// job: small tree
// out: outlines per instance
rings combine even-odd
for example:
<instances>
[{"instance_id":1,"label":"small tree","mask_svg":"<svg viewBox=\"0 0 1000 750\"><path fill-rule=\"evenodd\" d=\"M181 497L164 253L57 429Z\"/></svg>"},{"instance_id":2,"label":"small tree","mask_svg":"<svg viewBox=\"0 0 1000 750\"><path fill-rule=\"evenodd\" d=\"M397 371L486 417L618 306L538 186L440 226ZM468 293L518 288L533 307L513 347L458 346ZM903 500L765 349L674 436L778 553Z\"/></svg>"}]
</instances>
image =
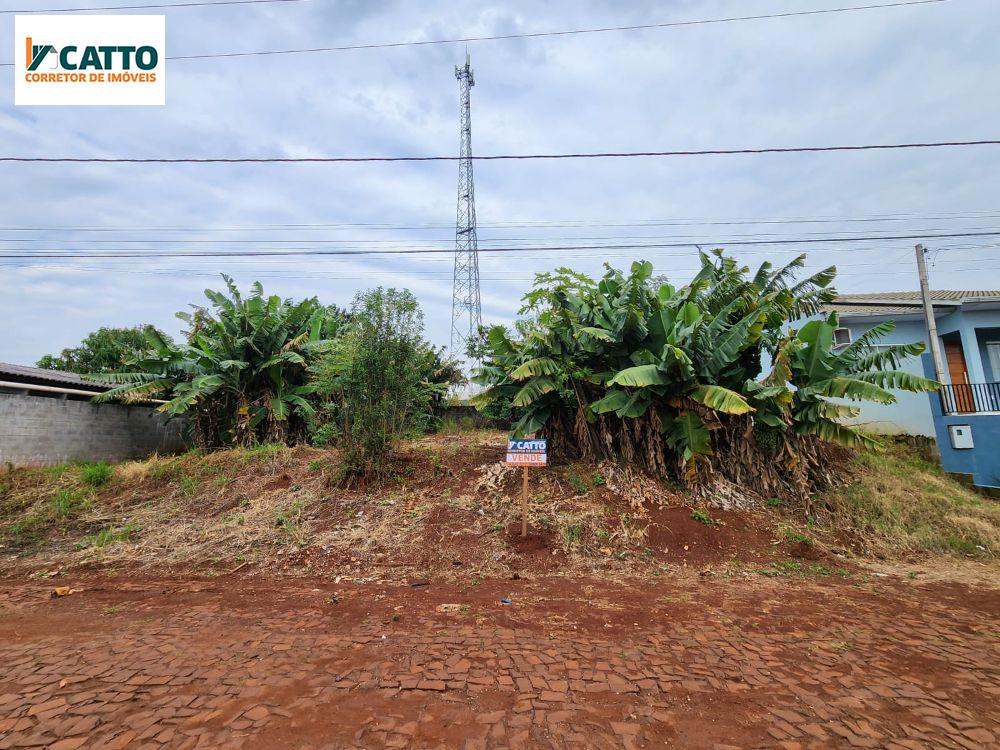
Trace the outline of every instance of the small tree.
<instances>
[{"instance_id":1,"label":"small tree","mask_svg":"<svg viewBox=\"0 0 1000 750\"><path fill-rule=\"evenodd\" d=\"M434 386L427 377L428 363L440 363L440 357L422 341L423 317L415 297L407 290L380 287L355 296L351 315L341 338L334 341L311 369L317 392L331 399L326 409L327 421L320 434L335 433L348 474L369 476L383 473L385 461L399 440L421 426L421 422L431 411L431 403L438 390L447 389L448 382Z\"/></svg>"},{"instance_id":2,"label":"small tree","mask_svg":"<svg viewBox=\"0 0 1000 750\"><path fill-rule=\"evenodd\" d=\"M129 360L134 359L147 348L147 340L142 326L131 328L126 327L120 328L102 327L86 336L79 346L65 349L58 355L45 355L36 363L38 367L53 370L68 371L81 374L115 372L121 370ZM156 333L165 340L170 341L169 337L161 332Z\"/></svg>"}]
</instances>

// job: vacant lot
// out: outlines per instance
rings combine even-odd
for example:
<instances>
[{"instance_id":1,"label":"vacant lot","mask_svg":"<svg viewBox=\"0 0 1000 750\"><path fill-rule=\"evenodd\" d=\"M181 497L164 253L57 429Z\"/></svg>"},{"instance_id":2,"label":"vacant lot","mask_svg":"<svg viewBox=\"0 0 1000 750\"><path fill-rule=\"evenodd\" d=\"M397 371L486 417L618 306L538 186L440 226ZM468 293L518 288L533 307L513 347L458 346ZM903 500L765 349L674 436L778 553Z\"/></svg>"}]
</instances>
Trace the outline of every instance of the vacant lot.
<instances>
[{"instance_id":1,"label":"vacant lot","mask_svg":"<svg viewBox=\"0 0 1000 750\"><path fill-rule=\"evenodd\" d=\"M981 748L999 745L1000 649L996 507L947 479L907 445L844 466L844 484L817 502L823 516L810 519L780 498L745 498L735 488L717 497L698 497L607 465L564 465L533 473L530 537L520 539L516 497L520 477L498 465L502 435L474 433L427 438L406 447L392 479L378 486L339 486L335 452L275 447L158 459L109 467L73 465L3 474L0 565L0 748L467 748L546 747L807 748Z\"/></svg>"}]
</instances>

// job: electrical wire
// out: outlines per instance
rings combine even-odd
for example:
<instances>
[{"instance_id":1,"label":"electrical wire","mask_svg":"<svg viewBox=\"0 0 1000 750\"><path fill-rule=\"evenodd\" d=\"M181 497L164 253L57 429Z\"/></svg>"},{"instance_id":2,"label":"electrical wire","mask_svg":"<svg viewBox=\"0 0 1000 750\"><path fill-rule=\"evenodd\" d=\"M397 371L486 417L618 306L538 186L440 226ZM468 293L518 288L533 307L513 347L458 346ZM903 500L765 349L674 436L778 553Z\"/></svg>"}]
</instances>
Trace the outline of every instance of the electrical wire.
<instances>
[{"instance_id":1,"label":"electrical wire","mask_svg":"<svg viewBox=\"0 0 1000 750\"><path fill-rule=\"evenodd\" d=\"M832 216L810 217L736 217L712 219L680 218L663 218L613 222L605 220L540 220L536 221L478 222L478 228L584 228L745 225L769 224L856 223L945 220L971 220L1000 218L1000 211L993 209L983 209L958 212L939 212L932 215L913 213L884 214L853 217ZM397 224L353 222L349 223L278 223L266 224L182 226L174 225L102 225L0 226L1 232L186 232L303 231L339 230L359 228L367 230L399 230L454 229L454 223Z\"/></svg>"},{"instance_id":2,"label":"electrical wire","mask_svg":"<svg viewBox=\"0 0 1000 750\"><path fill-rule=\"evenodd\" d=\"M440 237L360 239L356 238L215 238L168 238L74 238L22 237L0 238L0 243L56 243L77 245L82 244L104 244L109 243L158 245L171 244L224 246L228 249L243 245L285 245L292 243L299 245L328 245L333 241L342 246L407 245L413 247L438 247L440 242L451 242L454 236ZM515 243L564 242L574 241L635 240L638 246L670 240L696 240L698 245L703 242L703 234L652 235L648 234L606 234L591 236L574 235L568 236L500 237L479 239L479 247L484 249L493 244L510 245ZM731 234L724 239L712 240L722 244L747 238L766 239L784 239L791 236L786 233L768 233L752 232L748 233ZM948 227L914 227L906 231L916 234L929 235L950 231ZM963 231L999 231L997 226L978 226L974 227L962 227ZM837 240L850 240L854 237L847 230L835 231ZM805 238L824 235L818 232L807 232L796 235Z\"/></svg>"},{"instance_id":3,"label":"electrical wire","mask_svg":"<svg viewBox=\"0 0 1000 750\"><path fill-rule=\"evenodd\" d=\"M475 155L470 157L456 156L375 156L353 157L216 157L199 158L191 157L169 158L91 157L44 157L6 156L0 157L0 162L47 163L213 164L314 163L419 162L452 162L469 158L479 161L524 160L546 160L688 156L839 152L1000 145L1000 139L977 140L824 146L684 150L664 151L598 152L527 154Z\"/></svg>"},{"instance_id":4,"label":"electrical wire","mask_svg":"<svg viewBox=\"0 0 1000 750\"><path fill-rule=\"evenodd\" d=\"M0 251L0 259L63 258L74 259L125 258L208 257L268 257L291 256L364 255L411 255L453 253L454 248L408 248L391 250L373 249L312 248L304 249L288 248L263 250L217 251L163 251L137 252L127 249L105 249L99 252L67 253L60 250L45 248L32 253L17 252L13 253ZM477 250L481 253L504 253L550 251L605 250L627 250L665 248L688 248L700 245L715 247L730 246L769 246L903 240L924 240L973 237L1000 236L999 231L928 234L924 233L883 236L815 238L791 238L775 240L738 240L720 243L712 242L680 242L640 244L614 244L502 247L482 247Z\"/></svg>"},{"instance_id":5,"label":"electrical wire","mask_svg":"<svg viewBox=\"0 0 1000 750\"><path fill-rule=\"evenodd\" d=\"M441 39L318 47L168 56L166 60L194 60L216 58L237 58L314 53L327 53L364 50L468 43L520 39L524 39L645 30L651 30L726 23L778 19L794 17L874 10L943 3L950 0L902 0L895 2L843 7L717 18L579 29L461 37ZM13 62L0 63L0 67L12 67ZM224 3L204 3L210 5Z\"/></svg>"}]
</instances>

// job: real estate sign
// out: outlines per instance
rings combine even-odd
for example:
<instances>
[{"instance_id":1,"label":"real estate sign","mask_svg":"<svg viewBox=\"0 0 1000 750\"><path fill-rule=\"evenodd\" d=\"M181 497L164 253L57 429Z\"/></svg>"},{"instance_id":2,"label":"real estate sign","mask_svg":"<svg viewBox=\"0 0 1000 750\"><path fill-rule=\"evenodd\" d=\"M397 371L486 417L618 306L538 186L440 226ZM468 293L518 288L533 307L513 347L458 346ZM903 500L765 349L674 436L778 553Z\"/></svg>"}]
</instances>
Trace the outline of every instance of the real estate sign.
<instances>
[{"instance_id":1,"label":"real estate sign","mask_svg":"<svg viewBox=\"0 0 1000 750\"><path fill-rule=\"evenodd\" d=\"M530 439L509 439L506 457L506 464L514 466L536 467L547 465L547 438L534 438Z\"/></svg>"}]
</instances>

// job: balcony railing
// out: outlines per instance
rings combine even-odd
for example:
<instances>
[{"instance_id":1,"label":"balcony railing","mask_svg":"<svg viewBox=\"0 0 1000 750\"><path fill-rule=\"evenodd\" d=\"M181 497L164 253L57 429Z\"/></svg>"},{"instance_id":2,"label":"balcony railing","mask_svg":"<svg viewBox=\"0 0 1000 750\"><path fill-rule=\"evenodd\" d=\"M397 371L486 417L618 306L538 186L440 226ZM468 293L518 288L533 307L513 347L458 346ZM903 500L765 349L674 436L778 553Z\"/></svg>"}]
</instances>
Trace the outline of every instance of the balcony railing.
<instances>
[{"instance_id":1,"label":"balcony railing","mask_svg":"<svg viewBox=\"0 0 1000 750\"><path fill-rule=\"evenodd\" d=\"M942 385L938 391L941 402L943 414L969 414L993 412L1000 412L1000 381L990 383L960 384Z\"/></svg>"}]
</instances>

